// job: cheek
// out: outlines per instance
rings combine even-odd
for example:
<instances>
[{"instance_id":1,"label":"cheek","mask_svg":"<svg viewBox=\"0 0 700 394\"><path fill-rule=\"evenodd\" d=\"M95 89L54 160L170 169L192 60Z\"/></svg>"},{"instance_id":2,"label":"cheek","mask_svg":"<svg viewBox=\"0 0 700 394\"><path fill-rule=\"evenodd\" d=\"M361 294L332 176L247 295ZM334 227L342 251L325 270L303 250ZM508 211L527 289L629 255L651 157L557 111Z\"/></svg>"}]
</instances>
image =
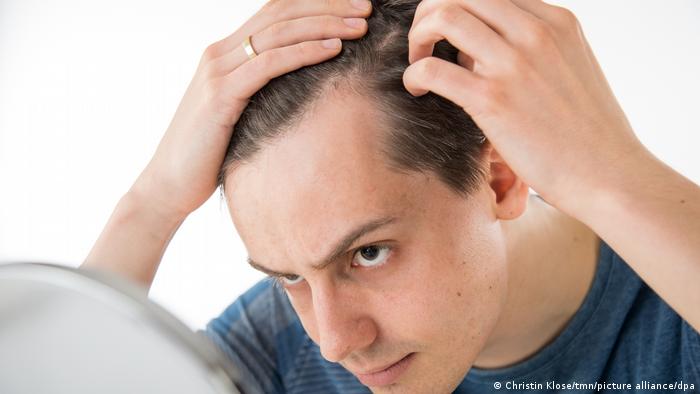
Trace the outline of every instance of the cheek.
<instances>
[{"instance_id":1,"label":"cheek","mask_svg":"<svg viewBox=\"0 0 700 394\"><path fill-rule=\"evenodd\" d=\"M494 247L490 249L485 248L473 259L463 259L455 269L455 280L451 288L445 292L445 298L451 300L448 305L455 315L464 317L461 321L447 323L452 324L456 327L462 327L469 331L472 345L482 347L491 333L504 307L507 291L507 273L505 256L502 248Z\"/></svg>"},{"instance_id":2,"label":"cheek","mask_svg":"<svg viewBox=\"0 0 700 394\"><path fill-rule=\"evenodd\" d=\"M416 251L412 254L411 262L404 265L411 268L396 277L396 291L391 303L387 303L383 312L384 322L392 327L391 331L401 333L403 338L421 342L432 351L442 353L446 358L452 355L462 360L453 360L467 365L478 353L490 335L502 310L506 295L507 275L505 250L498 226L479 226L476 235L458 232L466 241L451 243L450 247L430 248L420 252ZM445 245L446 236L436 245Z\"/></svg>"},{"instance_id":3,"label":"cheek","mask_svg":"<svg viewBox=\"0 0 700 394\"><path fill-rule=\"evenodd\" d=\"M455 286L454 292L460 299L460 293L479 305L475 310L490 311L494 314L498 314L505 301L508 269L505 244L498 223L479 227L478 231L470 235L469 242L465 242L466 246L459 251L459 255L453 259L450 270L454 272Z\"/></svg>"},{"instance_id":4,"label":"cheek","mask_svg":"<svg viewBox=\"0 0 700 394\"><path fill-rule=\"evenodd\" d=\"M493 324L498 317L505 301L507 274L504 257L481 253L476 260L471 256L456 256L452 259L441 259L432 257L430 263L423 262L423 267L407 272L406 279L395 282L397 291L391 297L387 297L383 316L396 316L392 320L402 322L406 329L423 326L429 331L440 326L455 327L479 327L480 334Z\"/></svg>"},{"instance_id":5,"label":"cheek","mask_svg":"<svg viewBox=\"0 0 700 394\"><path fill-rule=\"evenodd\" d=\"M470 242L464 244L469 246L460 251L460 255L451 262L451 285L444 292L444 297L448 300L447 305L455 316L462 316L461 321L446 321L446 324L452 324L457 328L461 327L469 332L468 340L474 346L482 347L491 333L503 309L506 300L508 275L505 248L500 228L496 223L488 226L481 226L476 234L471 234ZM470 247L477 244L479 247Z\"/></svg>"}]
</instances>

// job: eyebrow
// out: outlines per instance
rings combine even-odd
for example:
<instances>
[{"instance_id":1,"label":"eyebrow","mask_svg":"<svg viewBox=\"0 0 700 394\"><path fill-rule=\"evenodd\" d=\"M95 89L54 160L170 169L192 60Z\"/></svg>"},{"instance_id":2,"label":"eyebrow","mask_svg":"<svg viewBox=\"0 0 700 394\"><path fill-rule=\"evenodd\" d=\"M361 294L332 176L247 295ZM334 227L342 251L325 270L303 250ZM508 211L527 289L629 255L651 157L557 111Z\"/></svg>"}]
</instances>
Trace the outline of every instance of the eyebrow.
<instances>
[{"instance_id":1,"label":"eyebrow","mask_svg":"<svg viewBox=\"0 0 700 394\"><path fill-rule=\"evenodd\" d=\"M310 266L315 270L321 270L328 266L338 259L357 239L380 228L396 221L396 217L382 217L384 218L375 219L357 226L340 239L326 256L319 262ZM293 274L278 272L268 268L248 257L248 262L251 267L264 273L271 276L288 276Z\"/></svg>"}]
</instances>

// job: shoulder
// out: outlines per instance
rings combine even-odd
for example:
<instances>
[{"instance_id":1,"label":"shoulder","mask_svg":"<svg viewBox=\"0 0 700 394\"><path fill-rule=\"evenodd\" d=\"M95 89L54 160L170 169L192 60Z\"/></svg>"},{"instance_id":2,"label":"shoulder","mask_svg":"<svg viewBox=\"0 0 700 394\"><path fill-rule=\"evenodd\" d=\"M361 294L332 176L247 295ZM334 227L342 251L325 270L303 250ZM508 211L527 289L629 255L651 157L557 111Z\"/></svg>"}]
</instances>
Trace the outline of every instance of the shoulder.
<instances>
[{"instance_id":1,"label":"shoulder","mask_svg":"<svg viewBox=\"0 0 700 394\"><path fill-rule=\"evenodd\" d=\"M292 368L296 355L304 346L305 342L309 341L285 293L271 279L264 279L242 294L217 317L208 323L205 333L244 373L263 385L263 392L281 392L283 378Z\"/></svg>"},{"instance_id":2,"label":"shoulder","mask_svg":"<svg viewBox=\"0 0 700 394\"><path fill-rule=\"evenodd\" d=\"M254 286L238 298L218 317L214 319L207 325L206 334L233 362L241 371L247 386L254 387L265 393L297 392L352 393L367 393L367 389L362 386L357 379L340 365L326 361L321 355L318 346L308 337L284 291L270 279L265 279Z\"/></svg>"},{"instance_id":3,"label":"shoulder","mask_svg":"<svg viewBox=\"0 0 700 394\"><path fill-rule=\"evenodd\" d=\"M599 327L599 333L606 333L608 327L614 327L618 333L616 339L612 344L612 353L617 362L611 363L612 369L631 367L630 362L634 363L639 376L674 378L700 379L700 334L694 329L679 315L651 288L644 282L618 254L607 245L601 247L601 259L606 252L611 261L609 282L605 291L605 305L600 309L608 314L607 325Z\"/></svg>"},{"instance_id":4,"label":"shoulder","mask_svg":"<svg viewBox=\"0 0 700 394\"><path fill-rule=\"evenodd\" d=\"M223 330L235 328L240 325L256 324L261 326L260 328L273 335L298 320L297 316L283 291L269 279L263 279L248 290L227 307L220 316L210 322L208 326L216 330Z\"/></svg>"},{"instance_id":5,"label":"shoulder","mask_svg":"<svg viewBox=\"0 0 700 394\"><path fill-rule=\"evenodd\" d=\"M278 358L288 356L299 348L303 342L305 334L297 316L284 291L270 279L263 279L239 297L216 318L207 325L207 332L213 332L228 340L244 341L248 343L255 341L254 345L259 347L268 355Z\"/></svg>"}]
</instances>

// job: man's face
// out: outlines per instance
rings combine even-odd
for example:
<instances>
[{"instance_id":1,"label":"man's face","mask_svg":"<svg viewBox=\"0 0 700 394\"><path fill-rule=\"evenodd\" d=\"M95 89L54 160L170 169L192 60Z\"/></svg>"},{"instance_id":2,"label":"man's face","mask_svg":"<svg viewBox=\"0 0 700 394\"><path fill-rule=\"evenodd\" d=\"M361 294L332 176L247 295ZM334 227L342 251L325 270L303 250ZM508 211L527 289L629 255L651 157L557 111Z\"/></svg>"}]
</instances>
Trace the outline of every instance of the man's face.
<instances>
[{"instance_id":1,"label":"man's face","mask_svg":"<svg viewBox=\"0 0 700 394\"><path fill-rule=\"evenodd\" d=\"M368 384L373 392L446 392L454 389L471 366L492 330L500 313L505 295L506 275L505 252L499 224L493 213L487 183L470 198L458 196L432 174L402 173L389 169L378 142L382 131L371 103L357 96L335 92L321 102L292 130L261 150L252 160L233 169L226 180L227 199L234 223L253 261L269 269L289 276L285 289L306 331L327 360L339 363L355 374L374 371L395 363L411 353L407 369L390 385L373 382ZM324 262L329 263L321 269L311 267Z\"/></svg>"}]
</instances>

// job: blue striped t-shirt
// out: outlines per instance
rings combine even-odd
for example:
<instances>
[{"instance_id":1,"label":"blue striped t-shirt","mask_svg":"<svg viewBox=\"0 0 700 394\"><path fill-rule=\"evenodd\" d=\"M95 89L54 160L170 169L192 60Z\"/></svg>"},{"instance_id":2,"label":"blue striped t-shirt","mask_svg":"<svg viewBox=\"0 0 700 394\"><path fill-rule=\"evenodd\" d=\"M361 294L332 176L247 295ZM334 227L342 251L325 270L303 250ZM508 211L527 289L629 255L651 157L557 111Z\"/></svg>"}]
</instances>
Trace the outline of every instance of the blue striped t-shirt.
<instances>
[{"instance_id":1,"label":"blue striped t-shirt","mask_svg":"<svg viewBox=\"0 0 700 394\"><path fill-rule=\"evenodd\" d=\"M599 259L592 285L581 306L560 334L550 343L528 359L510 367L486 370L472 367L454 393L487 393L494 392L521 393L564 391L579 393L608 392L619 393L629 391L616 389L628 384L634 389L671 392L676 388L688 392L700 392L700 335L649 288L609 246L601 242ZM267 279L257 284L240 297L219 316L207 325L206 333L240 369L245 379L244 387L263 393L371 393L352 374L339 364L326 361L321 355L319 347L306 334L284 291Z\"/></svg>"}]
</instances>

